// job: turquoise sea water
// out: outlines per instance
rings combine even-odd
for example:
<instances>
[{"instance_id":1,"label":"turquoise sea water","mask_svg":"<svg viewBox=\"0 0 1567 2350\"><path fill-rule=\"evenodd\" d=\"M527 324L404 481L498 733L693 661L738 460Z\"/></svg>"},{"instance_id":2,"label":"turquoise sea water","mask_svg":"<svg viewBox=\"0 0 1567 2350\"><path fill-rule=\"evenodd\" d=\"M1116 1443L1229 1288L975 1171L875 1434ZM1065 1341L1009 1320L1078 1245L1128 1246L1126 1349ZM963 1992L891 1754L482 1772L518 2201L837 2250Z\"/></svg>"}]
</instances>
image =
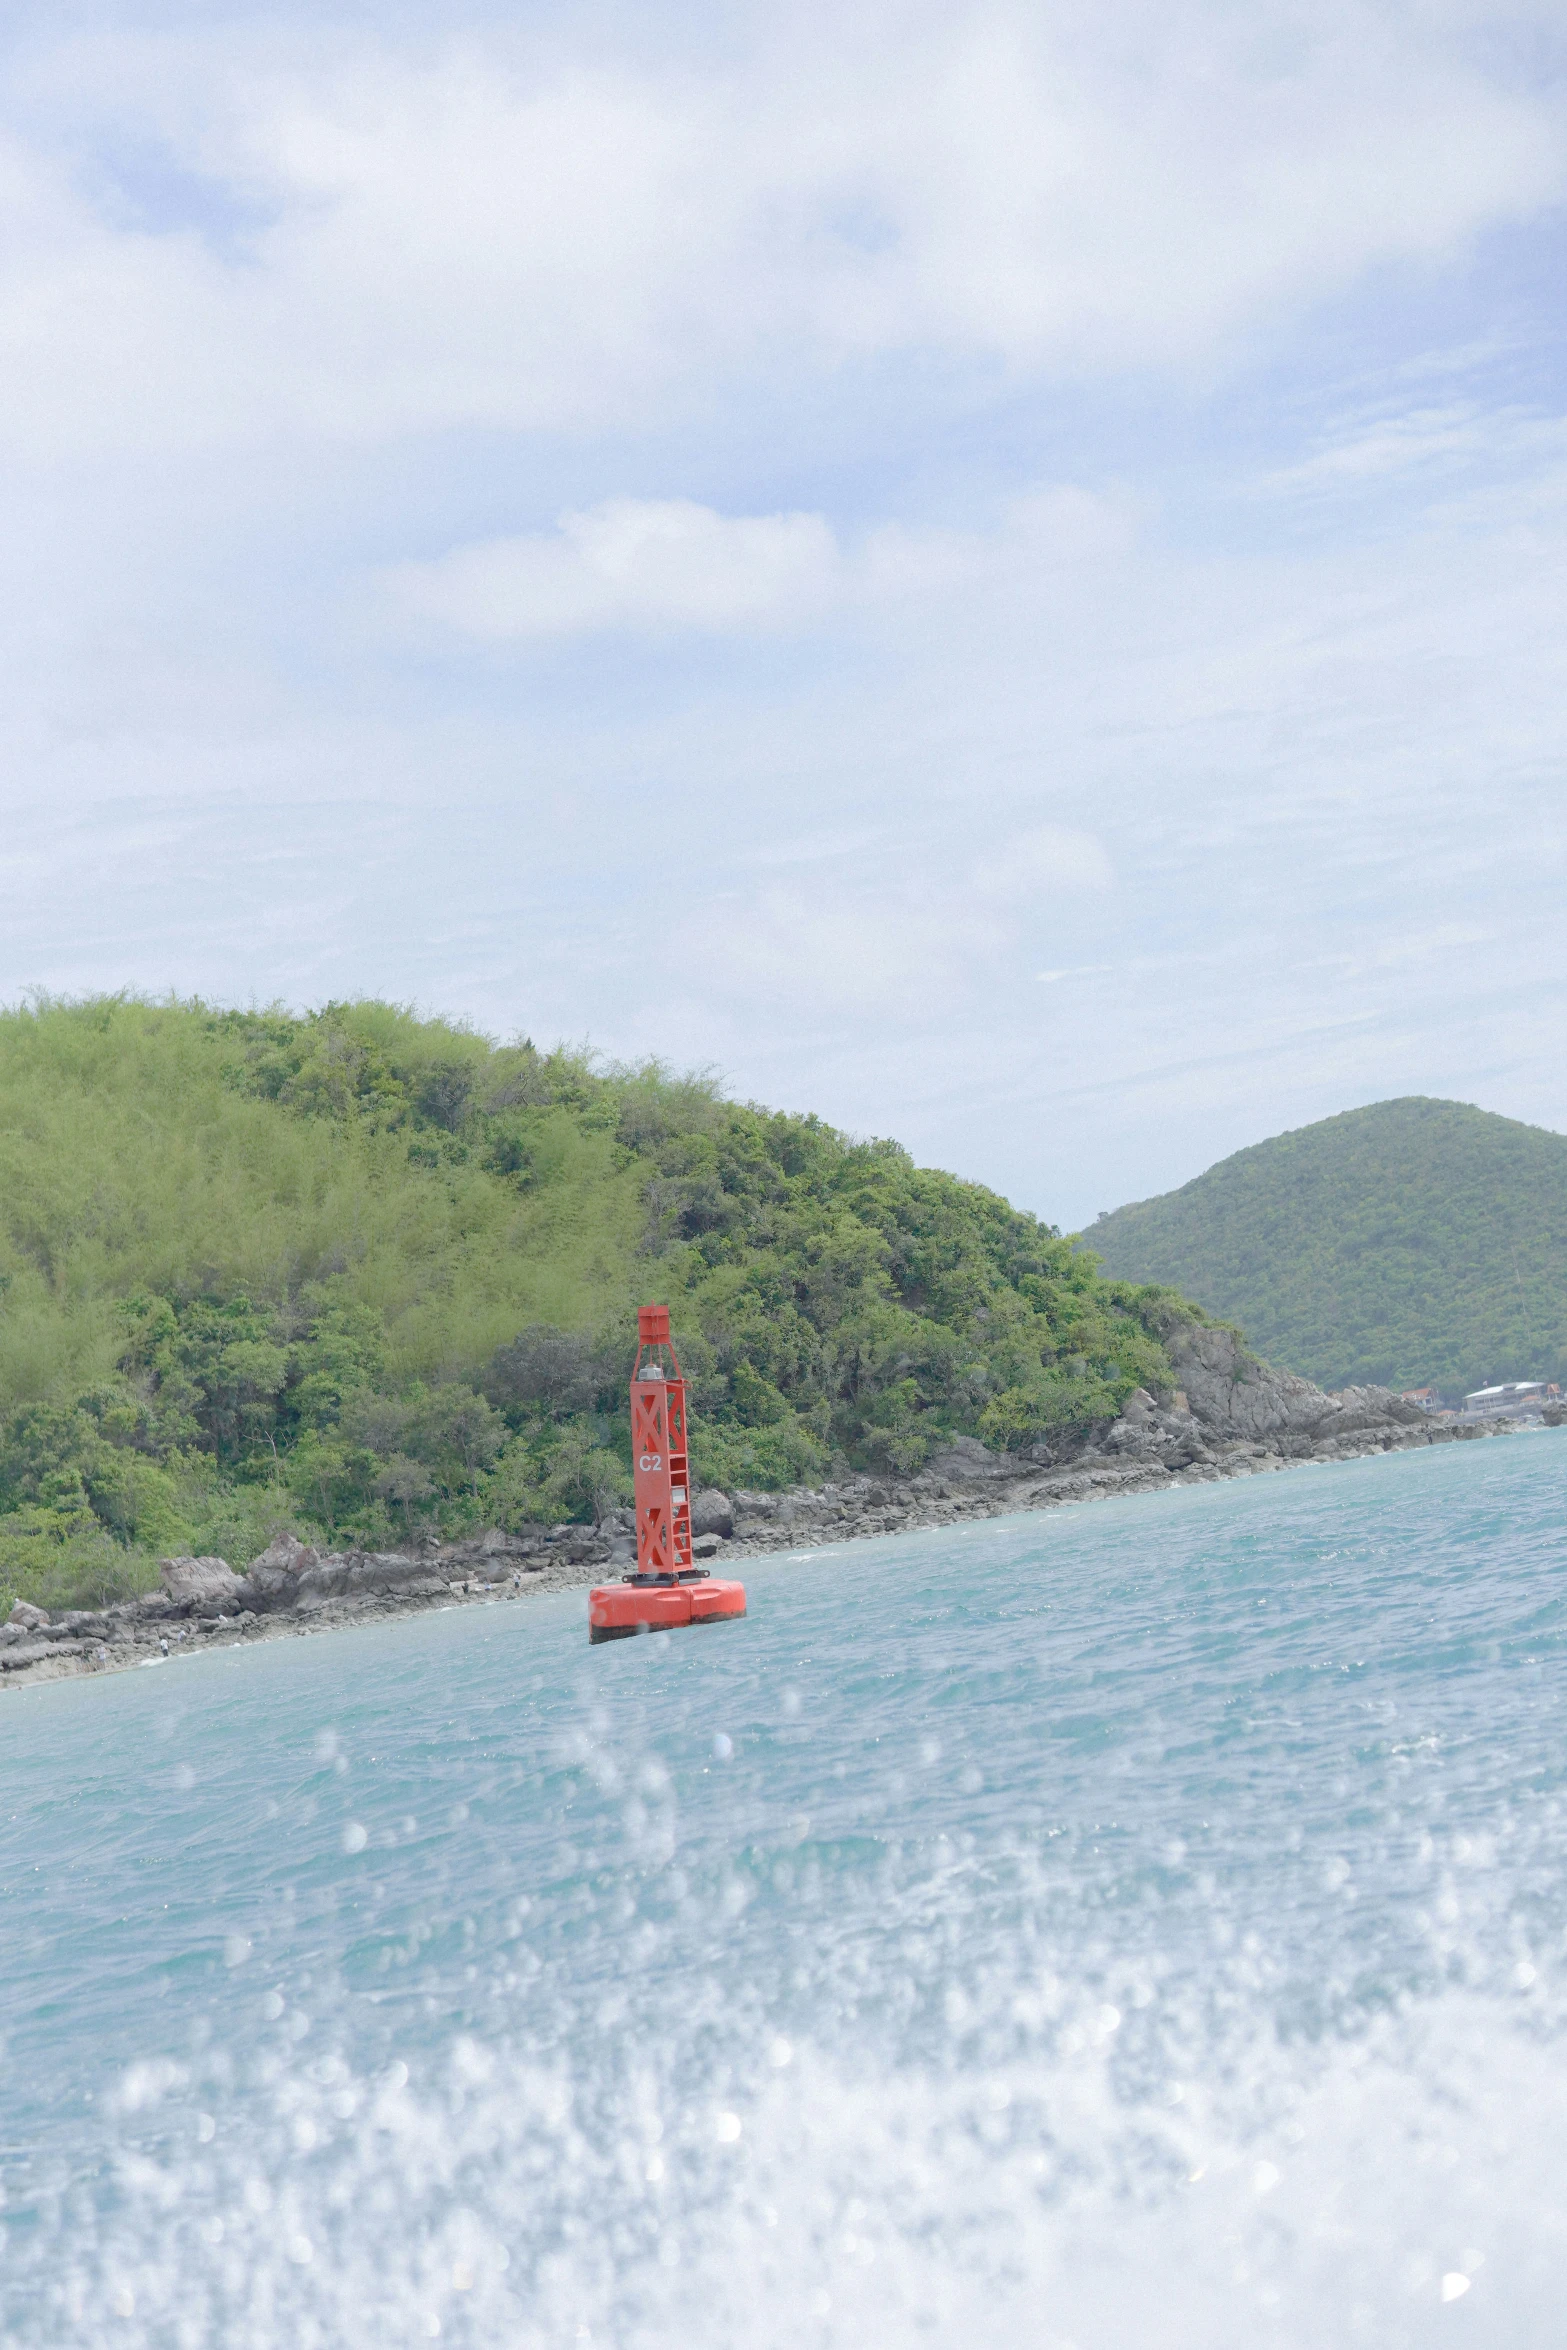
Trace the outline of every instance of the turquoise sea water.
<instances>
[{"instance_id":1,"label":"turquoise sea water","mask_svg":"<svg viewBox=\"0 0 1567 2350\"><path fill-rule=\"evenodd\" d=\"M1008 2345L1010 2350L1560 2344L1567 2258L1566 1437L1543 1434L749 1564L746 1623L589 1649L583 1595L459 1611L10 1694L0 1706L2 2316L18 2344L377 2350L438 2339L479 2350Z\"/></svg>"}]
</instances>

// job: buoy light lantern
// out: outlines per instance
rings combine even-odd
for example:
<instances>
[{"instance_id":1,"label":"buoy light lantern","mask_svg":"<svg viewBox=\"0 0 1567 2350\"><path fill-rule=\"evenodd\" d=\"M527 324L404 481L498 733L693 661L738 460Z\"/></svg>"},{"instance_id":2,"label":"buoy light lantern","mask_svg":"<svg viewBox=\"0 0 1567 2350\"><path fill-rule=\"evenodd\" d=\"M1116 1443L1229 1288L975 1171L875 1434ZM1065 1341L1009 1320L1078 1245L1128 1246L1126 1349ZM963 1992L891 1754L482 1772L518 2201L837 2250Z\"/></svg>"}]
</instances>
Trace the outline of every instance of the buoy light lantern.
<instances>
[{"instance_id":1,"label":"buoy light lantern","mask_svg":"<svg viewBox=\"0 0 1567 2350\"><path fill-rule=\"evenodd\" d=\"M593 1644L652 1631L741 1618L747 1613L745 1587L738 1581L718 1579L692 1564L686 1386L671 1340L668 1307L650 1304L638 1312L639 1345L630 1388L636 1542L636 1570L617 1583L593 1587L589 1594L589 1639Z\"/></svg>"}]
</instances>

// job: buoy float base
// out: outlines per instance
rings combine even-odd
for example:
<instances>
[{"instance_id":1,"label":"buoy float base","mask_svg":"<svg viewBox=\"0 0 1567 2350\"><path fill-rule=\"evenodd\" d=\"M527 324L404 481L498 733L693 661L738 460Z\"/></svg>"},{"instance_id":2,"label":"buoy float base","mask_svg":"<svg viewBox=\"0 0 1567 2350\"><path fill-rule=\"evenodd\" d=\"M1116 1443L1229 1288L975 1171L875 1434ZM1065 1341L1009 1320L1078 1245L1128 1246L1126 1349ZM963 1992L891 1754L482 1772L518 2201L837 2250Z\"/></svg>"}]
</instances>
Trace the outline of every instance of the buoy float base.
<instances>
[{"instance_id":1,"label":"buoy float base","mask_svg":"<svg viewBox=\"0 0 1567 2350\"><path fill-rule=\"evenodd\" d=\"M658 1631L741 1619L747 1614L744 1584L687 1571L684 1576L635 1577L613 1584L593 1587L589 1593L589 1636L591 1644Z\"/></svg>"}]
</instances>

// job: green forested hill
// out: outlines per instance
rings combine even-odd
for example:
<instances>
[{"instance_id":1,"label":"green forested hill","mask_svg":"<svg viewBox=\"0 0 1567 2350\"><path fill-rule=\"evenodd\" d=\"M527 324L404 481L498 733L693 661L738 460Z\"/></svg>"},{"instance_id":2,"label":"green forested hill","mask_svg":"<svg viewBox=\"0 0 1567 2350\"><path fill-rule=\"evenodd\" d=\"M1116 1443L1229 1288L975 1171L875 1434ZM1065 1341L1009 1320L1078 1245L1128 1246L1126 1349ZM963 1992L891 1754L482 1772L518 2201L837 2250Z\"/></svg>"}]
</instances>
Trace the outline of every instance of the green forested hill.
<instances>
[{"instance_id":1,"label":"green forested hill","mask_svg":"<svg viewBox=\"0 0 1567 2350\"><path fill-rule=\"evenodd\" d=\"M1071 1243L979 1187L917 1168L895 1143L850 1141L817 1121L723 1101L708 1084L508 1046L377 1003L342 1004L305 1018L113 999L0 1014L0 1592L110 1591L173 1546L248 1560L281 1524L381 1545L420 1529L582 1517L629 1492L625 1398L638 1302L667 1299L693 1391L695 1468L706 1481L777 1487L849 1463L909 1468L946 1432L977 1432L1002 1445L1110 1414L1134 1384L1169 1384L1159 1336L1173 1301L1106 1282Z\"/></svg>"},{"instance_id":2,"label":"green forested hill","mask_svg":"<svg viewBox=\"0 0 1567 2350\"><path fill-rule=\"evenodd\" d=\"M1102 1216L1084 1237L1109 1272L1126 1280L1176 1283L1216 1316L1239 1322L1260 1354L1328 1386L1371 1381L1401 1388L1432 1384L1451 1396L1496 1379L1567 1376L1567 1137L1456 1103L1413 1096L1346 1113L1241 1151L1175 1192Z\"/></svg>"}]
</instances>

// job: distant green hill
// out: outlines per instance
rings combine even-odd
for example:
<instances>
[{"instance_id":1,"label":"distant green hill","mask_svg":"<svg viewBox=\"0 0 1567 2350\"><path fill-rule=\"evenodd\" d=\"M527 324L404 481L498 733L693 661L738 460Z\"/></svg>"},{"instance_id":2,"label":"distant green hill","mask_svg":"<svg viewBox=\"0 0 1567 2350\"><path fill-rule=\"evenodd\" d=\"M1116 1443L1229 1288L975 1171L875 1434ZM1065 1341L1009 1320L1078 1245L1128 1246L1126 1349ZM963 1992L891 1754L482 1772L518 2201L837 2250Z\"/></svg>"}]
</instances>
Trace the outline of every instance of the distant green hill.
<instances>
[{"instance_id":1,"label":"distant green hill","mask_svg":"<svg viewBox=\"0 0 1567 2350\"><path fill-rule=\"evenodd\" d=\"M1496 1379L1567 1376L1567 1137L1449 1101L1411 1097L1352 1111L1242 1150L1175 1192L1103 1215L1083 1237L1108 1272L1128 1281L1175 1283L1214 1315L1240 1324L1260 1354L1329 1387L1370 1381L1402 1389L1432 1384L1452 1396Z\"/></svg>"},{"instance_id":2,"label":"distant green hill","mask_svg":"<svg viewBox=\"0 0 1567 2350\"><path fill-rule=\"evenodd\" d=\"M638 1302L666 1300L693 1389L693 1465L704 1482L774 1488L850 1466L907 1470L952 1433L1006 1445L1112 1416L1133 1386L1173 1383L1159 1335L1182 1304L1103 1281L1084 1252L982 1187L917 1167L895 1142L850 1140L817 1120L725 1101L705 1082L509 1045L370 1001L300 1016L105 999L0 1012L0 1588L58 1603L149 1579L158 1551L197 1549L246 1563L281 1524L376 1548L436 1528L586 1518L630 1493L626 1398Z\"/></svg>"}]
</instances>

